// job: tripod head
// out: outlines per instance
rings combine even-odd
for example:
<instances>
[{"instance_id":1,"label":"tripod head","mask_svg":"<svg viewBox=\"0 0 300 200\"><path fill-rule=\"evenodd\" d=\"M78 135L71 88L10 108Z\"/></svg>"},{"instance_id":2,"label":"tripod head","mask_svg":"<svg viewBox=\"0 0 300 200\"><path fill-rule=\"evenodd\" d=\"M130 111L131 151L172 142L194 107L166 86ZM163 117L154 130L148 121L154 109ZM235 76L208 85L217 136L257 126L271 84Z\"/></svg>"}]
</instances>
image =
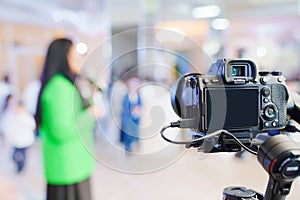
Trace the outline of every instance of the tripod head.
<instances>
[{"instance_id":1,"label":"tripod head","mask_svg":"<svg viewBox=\"0 0 300 200\"><path fill-rule=\"evenodd\" d=\"M258 155L258 161L269 174L269 180L264 200L283 200L289 194L292 183L294 179L300 176L300 146L298 145L287 136L285 135L277 135L272 137L271 137L259 148Z\"/></svg>"},{"instance_id":2,"label":"tripod head","mask_svg":"<svg viewBox=\"0 0 300 200\"><path fill-rule=\"evenodd\" d=\"M265 196L253 190L242 187L228 187L224 189L223 194L223 200L284 200L287 195L289 194L291 186L293 182L300 174L300 146L298 145L287 136L285 135L277 135L272 137L271 137L263 143L259 149L257 158L259 162L263 167L269 175L269 179L265 194Z\"/></svg>"}]
</instances>

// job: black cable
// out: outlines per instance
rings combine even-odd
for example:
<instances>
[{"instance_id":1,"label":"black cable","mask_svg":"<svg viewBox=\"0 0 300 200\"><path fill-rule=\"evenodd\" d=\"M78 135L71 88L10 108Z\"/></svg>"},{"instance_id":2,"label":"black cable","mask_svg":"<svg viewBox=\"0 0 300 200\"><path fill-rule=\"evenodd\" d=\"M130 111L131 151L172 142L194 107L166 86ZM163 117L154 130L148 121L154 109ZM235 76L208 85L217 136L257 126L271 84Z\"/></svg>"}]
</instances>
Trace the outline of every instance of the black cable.
<instances>
[{"instance_id":1,"label":"black cable","mask_svg":"<svg viewBox=\"0 0 300 200\"><path fill-rule=\"evenodd\" d=\"M293 133L300 132L299 128L298 130L296 126L290 125L286 125L286 127L284 129L285 131Z\"/></svg>"},{"instance_id":2,"label":"black cable","mask_svg":"<svg viewBox=\"0 0 300 200\"><path fill-rule=\"evenodd\" d=\"M160 133L161 137L168 142L175 144L182 144L189 145L193 143L202 141L209 138L216 136L223 134L221 133L228 135L233 138L235 142L241 146L243 148L252 154L257 155L258 153L249 148L245 145L231 133L225 130L218 130L208 134L202 137L189 141L175 141L170 139L166 137L165 136L163 132L167 129L169 128L173 128L177 127L177 129L180 125L180 121L176 121L178 122L173 122L169 125L164 126L161 130Z\"/></svg>"}]
</instances>

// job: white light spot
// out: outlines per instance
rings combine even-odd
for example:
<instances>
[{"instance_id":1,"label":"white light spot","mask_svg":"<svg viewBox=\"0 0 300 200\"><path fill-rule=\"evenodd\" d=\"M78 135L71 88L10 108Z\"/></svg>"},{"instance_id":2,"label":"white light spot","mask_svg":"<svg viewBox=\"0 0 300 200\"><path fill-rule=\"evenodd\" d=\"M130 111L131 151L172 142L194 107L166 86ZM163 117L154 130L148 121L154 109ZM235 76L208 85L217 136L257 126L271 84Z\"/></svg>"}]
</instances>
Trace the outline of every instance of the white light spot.
<instances>
[{"instance_id":1,"label":"white light spot","mask_svg":"<svg viewBox=\"0 0 300 200\"><path fill-rule=\"evenodd\" d=\"M216 30L225 30L229 27L230 23L228 19L224 18L217 18L219 19L214 19L212 22L212 28Z\"/></svg>"},{"instance_id":2,"label":"white light spot","mask_svg":"<svg viewBox=\"0 0 300 200\"><path fill-rule=\"evenodd\" d=\"M257 56L259 57L263 57L267 55L267 49L264 47L258 47L256 51Z\"/></svg>"},{"instance_id":3,"label":"white light spot","mask_svg":"<svg viewBox=\"0 0 300 200\"><path fill-rule=\"evenodd\" d=\"M79 54L83 55L83 54L87 53L88 48L86 44L82 42L78 43L76 46L76 50Z\"/></svg>"},{"instance_id":4,"label":"white light spot","mask_svg":"<svg viewBox=\"0 0 300 200\"><path fill-rule=\"evenodd\" d=\"M192 11L192 16L197 19L208 18L214 17L218 16L221 12L221 11L220 7L219 7L215 5L209 5L207 6L203 6L194 8Z\"/></svg>"},{"instance_id":5,"label":"white light spot","mask_svg":"<svg viewBox=\"0 0 300 200\"><path fill-rule=\"evenodd\" d=\"M207 54L212 56L216 54L220 51L221 47L221 43L220 42L216 40L211 40L213 41L209 41L204 44L203 47L204 50Z\"/></svg>"}]
</instances>

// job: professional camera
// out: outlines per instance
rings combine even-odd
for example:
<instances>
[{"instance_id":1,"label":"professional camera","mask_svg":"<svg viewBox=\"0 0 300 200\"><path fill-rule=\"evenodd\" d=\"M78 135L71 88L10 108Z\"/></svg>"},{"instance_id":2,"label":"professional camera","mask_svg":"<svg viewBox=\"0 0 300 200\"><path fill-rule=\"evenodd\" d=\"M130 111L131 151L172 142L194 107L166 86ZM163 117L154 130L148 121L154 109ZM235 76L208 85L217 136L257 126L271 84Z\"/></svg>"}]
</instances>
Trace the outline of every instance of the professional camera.
<instances>
[{"instance_id":1,"label":"professional camera","mask_svg":"<svg viewBox=\"0 0 300 200\"><path fill-rule=\"evenodd\" d=\"M258 160L263 167L269 174L269 180L265 195L244 187L228 187L223 190L223 200L240 200L244 199L263 200L284 200L289 193L294 179L300 176L300 146L290 139L287 135L281 134L274 136L269 132L275 131L296 132L300 132L299 128L287 123L292 120L300 125L300 96L294 93L290 93L285 85L285 79L280 72L276 71L272 72L257 72L255 64L249 60L240 60L218 59L210 68L206 75L194 73L187 74L181 77L174 86L171 100L174 110L182 118L163 127L160 132L162 138L169 142L176 144L184 144L188 147L197 147L199 150L204 149L206 153L240 151L241 147L253 154L258 156ZM169 128L189 128L193 130L193 136L191 140L187 141L178 141L170 139L164 135L164 131ZM256 139L263 135L259 142L253 140L252 133L256 133Z\"/></svg>"},{"instance_id":2,"label":"professional camera","mask_svg":"<svg viewBox=\"0 0 300 200\"><path fill-rule=\"evenodd\" d=\"M196 132L207 133L217 130L224 129L233 132L246 132L280 129L284 128L286 124L288 94L284 78L280 72L260 72L258 77L255 63L249 60L241 60L219 59L210 68L206 75L192 73L183 75L178 81L172 99L172 105L175 111L182 119L180 127L190 128L195 130Z\"/></svg>"}]
</instances>

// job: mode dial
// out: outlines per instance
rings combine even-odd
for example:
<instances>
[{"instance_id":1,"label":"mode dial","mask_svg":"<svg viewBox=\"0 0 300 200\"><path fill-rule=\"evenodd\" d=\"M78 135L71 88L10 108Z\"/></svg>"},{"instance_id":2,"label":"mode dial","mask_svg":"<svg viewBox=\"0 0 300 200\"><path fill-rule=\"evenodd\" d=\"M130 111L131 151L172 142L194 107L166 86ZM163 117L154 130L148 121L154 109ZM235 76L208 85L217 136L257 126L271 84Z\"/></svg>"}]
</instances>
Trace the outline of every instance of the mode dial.
<instances>
[{"instance_id":1,"label":"mode dial","mask_svg":"<svg viewBox=\"0 0 300 200\"><path fill-rule=\"evenodd\" d=\"M265 76L272 75L272 72L268 71L263 71L259 72L260 77L261 76Z\"/></svg>"},{"instance_id":2,"label":"mode dial","mask_svg":"<svg viewBox=\"0 0 300 200\"><path fill-rule=\"evenodd\" d=\"M282 72L280 71L274 71L270 74L272 74L272 76L282 76Z\"/></svg>"}]
</instances>

